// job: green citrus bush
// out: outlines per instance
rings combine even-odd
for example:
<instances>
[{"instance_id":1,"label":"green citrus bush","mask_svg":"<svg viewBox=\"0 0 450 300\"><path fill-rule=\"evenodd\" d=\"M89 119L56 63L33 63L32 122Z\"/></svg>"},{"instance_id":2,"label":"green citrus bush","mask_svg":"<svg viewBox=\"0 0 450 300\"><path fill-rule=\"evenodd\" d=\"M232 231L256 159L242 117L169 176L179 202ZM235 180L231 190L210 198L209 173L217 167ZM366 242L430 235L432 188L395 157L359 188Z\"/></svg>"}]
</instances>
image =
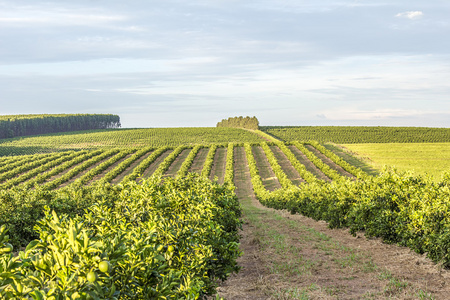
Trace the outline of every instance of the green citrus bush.
<instances>
[{"instance_id":1,"label":"green citrus bush","mask_svg":"<svg viewBox=\"0 0 450 300\"><path fill-rule=\"evenodd\" d=\"M138 184L132 180L116 187L118 192L108 194L80 216L70 217L46 209L44 218L39 221L36 227L39 238L33 241L17 256L11 255L5 225L0 231L0 298L49 299L198 299L214 293L218 280L224 280L233 272L239 271L236 260L240 253L238 246L238 236L240 208L232 187L217 184L205 178L190 174L186 177L174 179L153 177Z\"/></svg>"},{"instance_id":2,"label":"green citrus bush","mask_svg":"<svg viewBox=\"0 0 450 300\"><path fill-rule=\"evenodd\" d=\"M353 234L359 231L364 231L367 236L381 237L385 242L407 246L419 253L427 253L428 257L450 268L450 172L445 174L442 181L435 183L431 177L420 177L390 169L386 169L378 176L369 176L346 166L359 179L353 180L338 175L332 183L316 180L299 186L289 185L271 192L265 188L257 168L250 143L244 145L250 172L253 188L259 201L266 206L278 209L287 209L292 213L299 213L317 220L326 220L331 228L348 227ZM303 151L307 151L301 143L292 143ZM330 154L315 143L311 143L326 154ZM345 164L334 156L335 160L345 166ZM273 159L268 154L268 160ZM275 172L277 166L273 163ZM317 157L312 161L316 163Z\"/></svg>"},{"instance_id":3,"label":"green citrus bush","mask_svg":"<svg viewBox=\"0 0 450 300\"><path fill-rule=\"evenodd\" d=\"M264 205L279 209L287 209L294 213L300 213L315 219L327 221L331 228L348 227L353 234L359 231L364 231L366 236L381 237L386 243L396 243L409 247L419 253L427 253L428 257L446 266L450 266L450 181L447 173L442 182L436 183L430 178L413 176L408 174L386 169L377 177L366 176L364 180L341 179L331 183L317 182L306 185L277 190L273 192L265 190L255 169L249 159L250 169L254 188L259 199Z\"/></svg>"},{"instance_id":4,"label":"green citrus bush","mask_svg":"<svg viewBox=\"0 0 450 300\"><path fill-rule=\"evenodd\" d=\"M39 237L38 233L33 229L38 220L44 217L44 207L47 206L52 210L59 214L63 213L73 217L84 214L84 210L103 199L113 199L117 197L120 192L120 188L107 184L99 185L93 186L70 186L57 190L46 190L44 187L37 185L30 189L25 186L20 186L9 189L0 189L0 225L5 225L9 232L10 242L16 248L25 246L31 241Z\"/></svg>"}]
</instances>

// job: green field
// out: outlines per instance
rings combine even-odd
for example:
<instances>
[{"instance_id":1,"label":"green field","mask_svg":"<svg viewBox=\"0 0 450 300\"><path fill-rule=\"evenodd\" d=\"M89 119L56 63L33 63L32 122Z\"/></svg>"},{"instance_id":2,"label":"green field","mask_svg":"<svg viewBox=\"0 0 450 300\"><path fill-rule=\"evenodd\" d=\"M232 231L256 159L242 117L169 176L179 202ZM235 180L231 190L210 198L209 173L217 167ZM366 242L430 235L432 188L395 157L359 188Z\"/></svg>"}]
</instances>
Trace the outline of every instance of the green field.
<instances>
[{"instance_id":1,"label":"green field","mask_svg":"<svg viewBox=\"0 0 450 300\"><path fill-rule=\"evenodd\" d=\"M315 140L321 142L331 142L339 144L362 143L422 143L450 142L450 128L409 127L377 127L355 126L267 126L259 128L263 131L284 141L292 141L299 140L303 141L310 140Z\"/></svg>"},{"instance_id":2,"label":"green field","mask_svg":"<svg viewBox=\"0 0 450 300\"><path fill-rule=\"evenodd\" d=\"M51 152L56 151L105 148L130 147L136 148L143 147L154 147L202 144L210 144L214 143L221 144L231 142L237 143L250 142L262 142L264 139L246 130L234 128L224 128L205 127L203 128L160 128L138 129L119 129L86 131L35 136L0 140L0 156L13 155L20 155Z\"/></svg>"},{"instance_id":3,"label":"green field","mask_svg":"<svg viewBox=\"0 0 450 300\"><path fill-rule=\"evenodd\" d=\"M386 165L393 166L402 171L412 171L413 173L423 175L428 174L433 176L436 180L440 180L444 171L450 171L450 143L410 143L406 144L392 143L368 143L364 144L343 144L344 147L357 155L374 167L380 170Z\"/></svg>"},{"instance_id":4,"label":"green field","mask_svg":"<svg viewBox=\"0 0 450 300\"><path fill-rule=\"evenodd\" d=\"M58 134L2 140L0 162L0 273L5 274L0 280L0 297L44 299L55 291L49 289L58 275L61 286L56 290L57 295L86 296L90 293L100 299L112 299L112 295L123 295L118 299L140 299L142 295L164 296L180 299L194 293L192 299L214 294L217 282L237 270L236 259L239 254L238 237L240 206L236 194L254 195L261 204L325 221L333 228L347 227L352 232L364 231L367 236L379 237L384 241L409 247L446 267L450 265L448 229L450 225L450 182L447 177L431 182L415 176L396 173L392 171L376 172L350 153L357 153L361 158L369 157L376 169L385 163L421 172L435 170L439 174L450 166L450 143L405 143L345 144L346 148L336 144L322 144L316 141L268 142L261 132L232 128L157 128L106 130ZM29 244L22 256L13 256L13 249ZM39 272L32 267L31 260L39 261ZM97 249L95 255L87 251L89 247ZM166 287L156 292L152 287ZM61 268L67 269L62 278ZM134 294L127 298L130 288ZM21 153L35 153L31 155L17 155ZM131 282L129 274L136 274ZM81 269L77 261L83 262Z\"/></svg>"}]
</instances>

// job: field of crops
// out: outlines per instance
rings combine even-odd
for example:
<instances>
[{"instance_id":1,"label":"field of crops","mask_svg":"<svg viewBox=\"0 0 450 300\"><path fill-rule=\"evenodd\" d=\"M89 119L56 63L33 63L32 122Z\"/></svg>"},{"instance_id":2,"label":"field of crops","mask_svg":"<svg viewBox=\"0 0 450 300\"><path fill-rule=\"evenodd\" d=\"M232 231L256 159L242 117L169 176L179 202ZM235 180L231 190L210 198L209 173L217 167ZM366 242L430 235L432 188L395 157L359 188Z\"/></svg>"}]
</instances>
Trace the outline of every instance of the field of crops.
<instances>
[{"instance_id":1,"label":"field of crops","mask_svg":"<svg viewBox=\"0 0 450 300\"><path fill-rule=\"evenodd\" d=\"M86 131L58 134L49 134L40 136L22 137L10 139L0 139L0 156L15 155L20 155L70 150L109 148L126 147L132 148L188 145L217 143L220 144L232 142L236 143L251 142L260 142L264 140L257 135L242 129L221 127L219 128L161 128L139 129L122 129L104 130Z\"/></svg>"},{"instance_id":2,"label":"field of crops","mask_svg":"<svg viewBox=\"0 0 450 300\"><path fill-rule=\"evenodd\" d=\"M310 140L315 140L321 142L331 142L339 144L368 143L435 143L439 142L441 143L450 142L450 128L409 127L374 127L352 126L295 126L290 127L274 126L261 127L261 130L284 141L292 141L299 140L303 141Z\"/></svg>"},{"instance_id":3,"label":"field of crops","mask_svg":"<svg viewBox=\"0 0 450 300\"><path fill-rule=\"evenodd\" d=\"M352 232L364 230L368 236L377 236L388 242L407 246L446 266L450 264L449 233L450 223L450 175L436 182L387 170L376 176L354 157L335 148L312 141L273 142L263 141L265 137L242 129L224 128L204 129L176 129L116 130L18 139L0 144L21 149L39 148L41 153L0 157L0 274L8 274L0 278L0 297L31 297L38 299L61 295L105 298L136 299L146 295L157 297L194 298L214 294L217 279L226 279L230 273L238 270L236 259L239 255L237 230L240 226L239 204L234 193L235 185L236 161L244 159L249 168L253 190L260 202L269 207L288 210L328 222L331 227L349 227ZM28 246L20 256L14 256L12 250L24 246Z\"/></svg>"}]
</instances>

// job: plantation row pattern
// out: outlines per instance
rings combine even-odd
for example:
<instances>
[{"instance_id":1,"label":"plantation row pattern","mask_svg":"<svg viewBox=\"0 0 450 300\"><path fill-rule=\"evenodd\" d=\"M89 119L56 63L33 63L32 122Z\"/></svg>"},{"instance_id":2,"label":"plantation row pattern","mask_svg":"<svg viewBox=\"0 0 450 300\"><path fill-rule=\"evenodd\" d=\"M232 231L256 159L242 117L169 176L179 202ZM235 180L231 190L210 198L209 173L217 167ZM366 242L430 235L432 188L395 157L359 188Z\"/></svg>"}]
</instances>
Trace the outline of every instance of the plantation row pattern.
<instances>
[{"instance_id":1,"label":"plantation row pattern","mask_svg":"<svg viewBox=\"0 0 450 300\"><path fill-rule=\"evenodd\" d=\"M131 182L138 182L153 175L160 177L174 177L181 178L193 170L202 177L216 179L220 184L225 183L229 186L234 186L234 149L259 149L263 150L261 158L257 160L258 168L263 161L270 162L266 165L275 171L276 175L271 179L284 188L288 188L296 186L280 167L272 153L272 149L279 149L284 152L292 164L291 168L296 169L302 178L300 185L313 182L326 182L317 178L302 164L295 157L287 146L283 143L273 144L264 143L238 144L230 143L226 145L198 145L191 147L184 145L174 148L169 147L132 149L122 149L61 152L49 155L36 155L15 158L19 161L30 161L30 163L19 166L0 175L2 179L0 183L3 193L0 190L0 211L4 217L0 219L0 224L9 224L9 229L17 239L13 241L15 246L23 245L32 238L37 238L33 234L33 228L36 221L42 216L42 206L50 204L39 200L39 209L33 209L31 214L26 210L36 204L26 204L21 209L11 203L27 203L24 199L29 191L36 191L36 195L45 195L46 191L58 190L77 191L82 191L84 186L104 186L120 184L125 185ZM61 200L57 203L49 205L54 209L66 212L71 210L78 211L85 209L84 200L75 204ZM259 169L251 168L252 172L254 189L258 197L270 192L262 184L261 180L268 180L257 176ZM21 216L17 223L11 222L8 215L12 215L9 209L14 211L13 215ZM254 161L253 157L249 157L249 162ZM199 155L202 150L206 154ZM15 190L9 194L8 190ZM35 165L32 161L39 162ZM343 166L346 162L340 162ZM30 165L35 167L26 167Z\"/></svg>"},{"instance_id":2,"label":"plantation row pattern","mask_svg":"<svg viewBox=\"0 0 450 300\"><path fill-rule=\"evenodd\" d=\"M218 161L214 162L220 148L222 152L233 144L225 145L197 145L193 147L187 145L183 145L173 148L168 146L156 148L149 147L143 148L107 149L59 152L52 154L41 154L10 157L0 165L0 188L7 189L16 186L31 188L36 185L40 185L47 190L55 189L68 184L79 186L98 182L107 183L117 183L138 180L145 173L147 178L151 175L175 177L186 175L190 170L195 159L197 164L196 171L203 176L213 178L217 176L220 182L224 182L224 171L217 168L217 174L211 174L213 165L223 164L228 155L221 158L222 162ZM301 178L303 182L312 182L319 180L303 164L298 161L285 143L272 144L263 142L252 144L236 144L232 146L250 147L255 151L262 150L259 165L266 159L270 163L270 167L275 173L274 181L280 183L283 188L289 187L293 184L278 163L271 149L279 148L286 156ZM330 178L336 180L342 176L323 161L306 148L304 144L296 142L292 145L306 155L314 165ZM359 169L354 168L341 159L335 157L333 164L345 166L353 173L358 174ZM152 173L145 172L158 157L166 153L167 155ZM320 151L326 151L327 156L334 155L317 143L313 145ZM207 155L202 159L196 159L201 149L205 149ZM168 174L169 167L176 167L173 174ZM174 165L175 160L179 160L179 166ZM185 153L185 160L181 157Z\"/></svg>"},{"instance_id":3,"label":"plantation row pattern","mask_svg":"<svg viewBox=\"0 0 450 300\"><path fill-rule=\"evenodd\" d=\"M331 142L339 144L368 143L421 143L425 142L429 143L446 142L450 142L450 128L409 127L385 127L347 126L267 126L259 128L264 132L287 142L299 140L314 140L320 142Z\"/></svg>"},{"instance_id":4,"label":"plantation row pattern","mask_svg":"<svg viewBox=\"0 0 450 300\"><path fill-rule=\"evenodd\" d=\"M115 129L72 132L68 133L51 134L42 136L35 136L7 139L0 139L0 165L2 156L25 155L59 151L77 150L111 149L116 148L141 148L150 147L157 148L165 146L174 147L182 145L189 145L193 147L198 144L221 144L247 142L255 143L265 141L259 136L246 130L225 127L215 128L158 128L136 129Z\"/></svg>"},{"instance_id":5,"label":"plantation row pattern","mask_svg":"<svg viewBox=\"0 0 450 300\"><path fill-rule=\"evenodd\" d=\"M284 209L329 222L329 227L349 227L352 233L363 229L366 235L379 237L388 242L407 246L445 265L450 266L450 200L450 173L437 183L387 170L377 177L369 176L317 142L313 141L293 143L274 142L236 143L204 145L190 145L73 151L0 159L0 216L0 266L9 274L16 274L16 269L25 274L35 274L29 278L17 277L7 282L9 295L32 296L35 300L54 292L50 290L27 290L28 286L42 287L42 282L60 271L67 261L71 263L70 271L65 275L75 296L78 292L110 299L120 294L122 299L131 299L137 295L172 295L176 292L179 299L212 294L215 288L214 280L226 278L230 271L236 270L238 217L239 211L236 196L232 193L235 177L235 155L245 155L254 192L260 202L269 207ZM61 257L61 253L85 253L89 245L101 252L102 256L82 255L83 268ZM126 269L124 262L130 257L136 257L136 267L144 262L159 272L157 276L142 272L145 268ZM42 242L31 242L18 262L10 253L13 247L26 244L37 237ZM139 274L138 282L128 282L127 271ZM50 245L55 258L42 254ZM206 179L213 177L226 184L220 186ZM89 224L89 231L84 231L76 222ZM128 250L115 248L119 242L128 245ZM99 202L83 217L81 212L94 204ZM114 281L108 277L110 265L114 271ZM205 202L204 190L215 203ZM157 290L147 290L149 285L165 287ZM29 267L34 264L42 272L38 274ZM62 213L68 214L69 219L62 219L57 216ZM201 240L202 244L182 242L191 239L195 241ZM187 173L195 169L199 177ZM206 218L204 223L197 223L197 218ZM118 291L131 291L130 297ZM112 228L117 231L103 237ZM5 229L9 230L10 239L6 238ZM113 236L119 236L125 240L119 241ZM149 240L142 240L142 236L149 236ZM140 248L147 243L154 246ZM177 290L169 290L173 283ZM191 227L178 227L182 223ZM184 238L172 237L174 233ZM78 280L72 280L76 272ZM149 193L153 198L148 202ZM36 224L40 230L34 231ZM106 267L100 266L105 261Z\"/></svg>"}]
</instances>

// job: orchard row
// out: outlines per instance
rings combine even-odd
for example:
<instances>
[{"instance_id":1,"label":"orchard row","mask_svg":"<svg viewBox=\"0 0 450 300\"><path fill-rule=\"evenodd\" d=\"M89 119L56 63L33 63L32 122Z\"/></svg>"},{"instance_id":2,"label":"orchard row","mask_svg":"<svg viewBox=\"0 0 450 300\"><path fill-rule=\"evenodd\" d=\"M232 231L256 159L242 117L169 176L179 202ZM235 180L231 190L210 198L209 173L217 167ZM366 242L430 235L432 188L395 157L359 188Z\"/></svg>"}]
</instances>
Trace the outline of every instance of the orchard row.
<instances>
[{"instance_id":1,"label":"orchard row","mask_svg":"<svg viewBox=\"0 0 450 300\"><path fill-rule=\"evenodd\" d=\"M237 158L244 152L255 195L266 206L288 210L328 222L331 227L349 227L352 233L363 229L366 235L379 237L388 242L407 246L446 266L450 265L450 173L441 182L435 183L427 178L415 177L386 170L379 176L369 176L317 142L305 142L224 144L147 148L100 149L0 158L0 222L9 232L10 238L0 231L0 273L7 274L1 278L0 287L6 297L30 297L37 299L59 295L53 299L85 297L132 299L150 295L171 298L196 298L214 293L216 279L225 279L229 273L238 270L235 259L238 255L237 236L239 205L233 192ZM12 248L29 243L18 259L11 254ZM216 178L220 185L205 178Z\"/></svg>"},{"instance_id":2,"label":"orchard row","mask_svg":"<svg viewBox=\"0 0 450 300\"><path fill-rule=\"evenodd\" d=\"M280 126L267 126L260 129L284 141L307 140L316 140L320 142L331 142L339 144L368 143L427 143L450 142L450 128L409 127L386 127L374 126L370 127L364 126L288 126L284 127Z\"/></svg>"},{"instance_id":3,"label":"orchard row","mask_svg":"<svg viewBox=\"0 0 450 300\"><path fill-rule=\"evenodd\" d=\"M75 186L92 185L99 182L116 184L121 182L134 181L153 175L162 176L184 176L189 172L195 172L212 179L217 176L220 183L224 182L225 161L230 155L227 144L215 145L205 145L150 148L137 148L107 149L56 152L51 154L39 154L24 156L5 157L0 159L0 189L9 189L15 187L29 189L39 185L43 190L50 190L69 185ZM279 159L286 165L292 165L298 173L290 176L299 177L308 182L319 180L315 174L319 174L325 180L335 180L343 176L359 176L363 173L358 169L350 165L333 153L317 143L312 142L308 144L296 142L291 145L281 143L277 144L262 143L244 144L256 153L263 150L259 163L263 164L267 160L271 162L271 167L278 171L276 180L282 183L290 181L279 167L275 167ZM273 154L272 150L282 153L277 159ZM245 145L233 144L228 144L234 147L242 147ZM219 156L219 152L226 155Z\"/></svg>"}]
</instances>

